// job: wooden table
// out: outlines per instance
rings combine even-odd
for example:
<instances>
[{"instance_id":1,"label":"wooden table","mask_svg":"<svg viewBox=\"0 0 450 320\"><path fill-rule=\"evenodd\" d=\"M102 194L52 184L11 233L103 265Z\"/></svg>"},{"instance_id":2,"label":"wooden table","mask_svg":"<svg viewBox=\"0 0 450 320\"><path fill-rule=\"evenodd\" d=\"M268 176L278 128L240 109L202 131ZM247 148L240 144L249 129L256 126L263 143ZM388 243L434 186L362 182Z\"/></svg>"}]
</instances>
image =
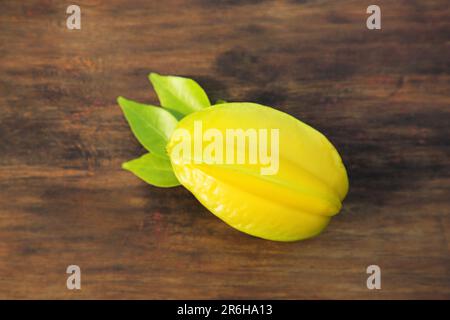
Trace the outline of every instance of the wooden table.
<instances>
[{"instance_id":1,"label":"wooden table","mask_svg":"<svg viewBox=\"0 0 450 320\"><path fill-rule=\"evenodd\" d=\"M136 298L140 299L161 298L366 298L370 299L391 298L450 298L450 191L449 138L450 110L449 1L376 1L382 11L382 30L367 30L366 23L368 1L247 0L131 1L81 1L82 30L67 30L65 1L48 0L30 1L1 0L0 11L0 298ZM230 228L203 208L184 188L162 189L151 187L119 168L122 162L144 153L129 129L115 101L118 94L143 102L158 103L146 75L151 71L192 77L205 87L212 100L252 101L270 105L293 115L325 133L341 153L349 173L351 187L342 211L321 236L304 242L280 243L256 239ZM81 266L83 288L71 291L66 288L66 267L72 264ZM382 290L366 289L366 267L373 264L382 267Z\"/></svg>"}]
</instances>

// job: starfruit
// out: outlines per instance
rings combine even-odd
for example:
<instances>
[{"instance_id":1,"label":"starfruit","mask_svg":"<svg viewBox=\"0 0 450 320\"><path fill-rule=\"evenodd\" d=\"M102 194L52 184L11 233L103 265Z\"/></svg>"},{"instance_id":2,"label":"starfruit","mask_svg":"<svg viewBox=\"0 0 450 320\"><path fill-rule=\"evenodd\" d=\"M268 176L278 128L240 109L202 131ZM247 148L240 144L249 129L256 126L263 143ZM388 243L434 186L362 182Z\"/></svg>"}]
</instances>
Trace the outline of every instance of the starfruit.
<instances>
[{"instance_id":1,"label":"starfruit","mask_svg":"<svg viewBox=\"0 0 450 320\"><path fill-rule=\"evenodd\" d=\"M187 78L151 74L150 79L164 108L139 104L119 97L119 102L136 137L151 152L142 157L125 163L123 167L149 183L161 187L169 187L181 184L191 192L208 210L235 229L260 238L279 241L294 241L312 237L320 233L328 224L332 216L339 212L348 190L348 180L345 168L337 151L325 136L310 126L281 111L254 103L222 103L211 106L206 95L196 82ZM239 142L237 132L244 134ZM199 144L198 137L204 138ZM265 147L260 141L266 141ZM227 136L232 132L235 136ZM252 149L251 141L255 142Z\"/></svg>"}]
</instances>

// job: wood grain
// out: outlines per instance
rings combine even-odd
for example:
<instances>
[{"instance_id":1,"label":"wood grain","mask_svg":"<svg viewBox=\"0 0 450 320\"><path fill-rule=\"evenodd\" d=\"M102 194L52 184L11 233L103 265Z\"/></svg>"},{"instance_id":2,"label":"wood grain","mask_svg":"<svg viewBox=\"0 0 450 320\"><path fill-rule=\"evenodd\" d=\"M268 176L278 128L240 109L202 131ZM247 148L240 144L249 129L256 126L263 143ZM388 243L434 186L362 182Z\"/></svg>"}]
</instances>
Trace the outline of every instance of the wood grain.
<instances>
[{"instance_id":1,"label":"wood grain","mask_svg":"<svg viewBox=\"0 0 450 320\"><path fill-rule=\"evenodd\" d=\"M142 0L78 1L82 11L82 31L68 31L65 25L67 3L54 0L25 1L1 0L0 11L0 298L135 298L139 299L168 298L364 298L373 299L450 298L450 191L449 138L450 110L449 9L447 1L377 1L382 10L382 30L369 31L365 24L368 1L294 0L279 1L235 0L146 1ZM265 103L296 116L325 133L341 152L350 176L350 191L342 211L320 237L298 243L279 243L260 240L235 231L209 213L184 188L162 189L151 187L119 168L121 163L144 152L131 133L115 101L118 94L143 102L158 103L146 76L151 71L195 77L214 99ZM382 269L382 290L369 291L366 287L366 266L377 263ZM66 290L66 266L76 264L82 268L82 291Z\"/></svg>"}]
</instances>

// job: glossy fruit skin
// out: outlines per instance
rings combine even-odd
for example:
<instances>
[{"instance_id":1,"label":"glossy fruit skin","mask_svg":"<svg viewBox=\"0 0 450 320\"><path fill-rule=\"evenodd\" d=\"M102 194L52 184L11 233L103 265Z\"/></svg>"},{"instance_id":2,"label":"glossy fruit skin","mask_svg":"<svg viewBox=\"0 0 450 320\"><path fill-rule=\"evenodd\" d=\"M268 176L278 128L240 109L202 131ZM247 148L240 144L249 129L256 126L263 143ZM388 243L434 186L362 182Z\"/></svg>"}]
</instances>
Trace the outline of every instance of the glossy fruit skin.
<instances>
[{"instance_id":1,"label":"glossy fruit skin","mask_svg":"<svg viewBox=\"0 0 450 320\"><path fill-rule=\"evenodd\" d=\"M177 142L172 139L168 142L167 149L176 177L206 208L229 225L245 233L265 239L279 241L294 241L309 238L319 234L328 224L331 218L340 211L342 202L348 191L348 180L345 168L337 151L324 135L306 124L287 114L272 108L252 103L227 103L214 106L189 114L179 122L177 127L193 132L194 122L201 120L204 130L215 128L223 132L228 128L255 129L279 129L279 171L274 175L261 175L259 167L247 164L228 165L184 163L171 151Z\"/></svg>"}]
</instances>

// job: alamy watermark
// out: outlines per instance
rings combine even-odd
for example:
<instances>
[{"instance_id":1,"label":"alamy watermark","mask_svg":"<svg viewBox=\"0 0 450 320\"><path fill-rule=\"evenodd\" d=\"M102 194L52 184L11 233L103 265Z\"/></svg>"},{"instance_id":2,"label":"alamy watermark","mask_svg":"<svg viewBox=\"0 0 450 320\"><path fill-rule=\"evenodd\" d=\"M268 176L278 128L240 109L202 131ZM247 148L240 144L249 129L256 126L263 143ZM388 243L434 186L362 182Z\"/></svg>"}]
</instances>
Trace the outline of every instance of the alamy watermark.
<instances>
[{"instance_id":1,"label":"alamy watermark","mask_svg":"<svg viewBox=\"0 0 450 320\"><path fill-rule=\"evenodd\" d=\"M371 14L367 19L366 21L366 25L369 30L377 30L381 29L381 10L379 6L377 5L371 5L367 7L366 13Z\"/></svg>"},{"instance_id":2,"label":"alamy watermark","mask_svg":"<svg viewBox=\"0 0 450 320\"><path fill-rule=\"evenodd\" d=\"M184 164L214 164L223 165L242 164L259 165L261 175L276 175L279 169L279 129L262 129L250 128L244 129L240 128L220 130L216 128L211 128L203 130L203 122L198 120L194 122L193 136L187 129L177 128L173 134L172 140L175 144L171 151L171 158L175 163Z\"/></svg>"},{"instance_id":3,"label":"alamy watermark","mask_svg":"<svg viewBox=\"0 0 450 320\"><path fill-rule=\"evenodd\" d=\"M81 10L79 6L77 5L71 5L67 7L66 12L66 13L71 15L66 19L66 25L69 30L73 30L75 29L80 30L81 28Z\"/></svg>"},{"instance_id":4,"label":"alamy watermark","mask_svg":"<svg viewBox=\"0 0 450 320\"><path fill-rule=\"evenodd\" d=\"M71 275L67 277L66 285L67 289L72 290L77 289L75 290L80 290L81 288L81 270L79 266L77 265L69 265L66 270L66 273Z\"/></svg>"},{"instance_id":5,"label":"alamy watermark","mask_svg":"<svg viewBox=\"0 0 450 320\"><path fill-rule=\"evenodd\" d=\"M371 265L367 267L366 272L366 273L371 275L367 278L366 285L369 290L377 289L381 289L381 268L377 265Z\"/></svg>"}]
</instances>

